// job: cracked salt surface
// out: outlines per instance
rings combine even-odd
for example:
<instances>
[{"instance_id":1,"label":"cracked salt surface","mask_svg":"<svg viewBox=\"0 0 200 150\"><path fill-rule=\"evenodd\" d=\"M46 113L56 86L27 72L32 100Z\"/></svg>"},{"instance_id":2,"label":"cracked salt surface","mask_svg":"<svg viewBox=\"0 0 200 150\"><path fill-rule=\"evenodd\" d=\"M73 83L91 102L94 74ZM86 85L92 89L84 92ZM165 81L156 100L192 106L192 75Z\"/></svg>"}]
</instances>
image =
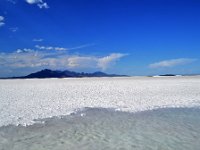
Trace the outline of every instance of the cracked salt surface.
<instances>
[{"instance_id":1,"label":"cracked salt surface","mask_svg":"<svg viewBox=\"0 0 200 150\"><path fill-rule=\"evenodd\" d=\"M87 107L113 108L117 110L135 112L158 108L171 107L200 107L200 76L189 77L166 77L162 78L144 77L134 77L112 78L90 78L46 79L32 79L24 80L26 79L12 80L0 80L0 126L5 126L10 124L17 125L28 125L33 124L35 119L39 119L48 118L54 116L68 115L80 109Z\"/></svg>"}]
</instances>

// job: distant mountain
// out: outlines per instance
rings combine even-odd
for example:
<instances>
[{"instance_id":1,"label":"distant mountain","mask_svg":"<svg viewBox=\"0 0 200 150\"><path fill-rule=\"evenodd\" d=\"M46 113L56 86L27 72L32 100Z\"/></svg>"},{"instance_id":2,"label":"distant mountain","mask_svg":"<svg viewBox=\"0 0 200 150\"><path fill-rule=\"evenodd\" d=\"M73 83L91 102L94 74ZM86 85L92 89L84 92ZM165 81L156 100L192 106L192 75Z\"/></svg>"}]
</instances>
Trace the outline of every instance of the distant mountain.
<instances>
[{"instance_id":1,"label":"distant mountain","mask_svg":"<svg viewBox=\"0 0 200 150\"><path fill-rule=\"evenodd\" d=\"M161 76L178 76L174 74L161 74L163 75L158 75Z\"/></svg>"},{"instance_id":2,"label":"distant mountain","mask_svg":"<svg viewBox=\"0 0 200 150\"><path fill-rule=\"evenodd\" d=\"M184 75L171 74L160 74L162 75L158 75L148 76L149 77L171 77L178 76L182 76Z\"/></svg>"},{"instance_id":3,"label":"distant mountain","mask_svg":"<svg viewBox=\"0 0 200 150\"><path fill-rule=\"evenodd\" d=\"M65 70L65 71L52 70L48 69L45 69L34 73L32 73L26 76L18 77L12 77L15 78L75 78L79 77L77 78L84 77L118 77L127 76L125 75L121 75L111 74L107 74L103 72L86 73L83 72L81 73Z\"/></svg>"}]
</instances>

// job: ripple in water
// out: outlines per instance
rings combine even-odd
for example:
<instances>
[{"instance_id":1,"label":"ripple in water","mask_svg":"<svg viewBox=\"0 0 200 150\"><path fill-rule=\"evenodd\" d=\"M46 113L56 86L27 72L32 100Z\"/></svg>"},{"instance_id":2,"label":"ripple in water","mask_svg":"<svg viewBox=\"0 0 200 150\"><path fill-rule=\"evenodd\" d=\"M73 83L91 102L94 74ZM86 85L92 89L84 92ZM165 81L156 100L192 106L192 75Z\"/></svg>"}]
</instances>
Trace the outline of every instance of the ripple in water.
<instances>
[{"instance_id":1,"label":"ripple in water","mask_svg":"<svg viewBox=\"0 0 200 150\"><path fill-rule=\"evenodd\" d=\"M54 150L68 149L73 150L86 150L111 149L115 150L117 149L152 150L195 150L199 150L200 144L200 109L191 108L167 109L162 109L137 113L116 112L108 109L95 109L88 108L78 113L60 118L56 118L58 117L43 120L45 124L35 124L27 127L19 126L8 126L0 128L0 150Z\"/></svg>"}]
</instances>

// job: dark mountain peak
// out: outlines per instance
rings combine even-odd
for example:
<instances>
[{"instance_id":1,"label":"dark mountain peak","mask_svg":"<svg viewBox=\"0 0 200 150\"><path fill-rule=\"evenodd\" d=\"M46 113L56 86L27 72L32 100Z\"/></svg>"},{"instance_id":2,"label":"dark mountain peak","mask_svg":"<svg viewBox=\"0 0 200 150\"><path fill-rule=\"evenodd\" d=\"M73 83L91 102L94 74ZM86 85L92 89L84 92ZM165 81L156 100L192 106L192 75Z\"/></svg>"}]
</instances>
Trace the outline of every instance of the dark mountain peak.
<instances>
[{"instance_id":1,"label":"dark mountain peak","mask_svg":"<svg viewBox=\"0 0 200 150\"><path fill-rule=\"evenodd\" d=\"M92 74L104 74L106 73L99 71L97 71Z\"/></svg>"},{"instance_id":2,"label":"dark mountain peak","mask_svg":"<svg viewBox=\"0 0 200 150\"><path fill-rule=\"evenodd\" d=\"M50 69L46 69L42 70L38 72L32 73L24 77L27 78L45 78L52 77L56 77L57 72L56 71L48 70Z\"/></svg>"},{"instance_id":3,"label":"dark mountain peak","mask_svg":"<svg viewBox=\"0 0 200 150\"><path fill-rule=\"evenodd\" d=\"M95 72L92 74L97 75L108 75L106 73L99 71Z\"/></svg>"}]
</instances>

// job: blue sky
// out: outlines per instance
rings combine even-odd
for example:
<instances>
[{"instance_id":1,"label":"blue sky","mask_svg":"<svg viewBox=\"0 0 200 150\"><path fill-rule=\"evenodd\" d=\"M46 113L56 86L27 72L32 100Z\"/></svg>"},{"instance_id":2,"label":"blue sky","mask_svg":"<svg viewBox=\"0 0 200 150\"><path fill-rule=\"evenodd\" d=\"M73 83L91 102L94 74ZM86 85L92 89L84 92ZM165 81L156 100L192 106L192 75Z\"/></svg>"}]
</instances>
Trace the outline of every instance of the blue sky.
<instances>
[{"instance_id":1,"label":"blue sky","mask_svg":"<svg viewBox=\"0 0 200 150\"><path fill-rule=\"evenodd\" d=\"M200 43L200 1L196 0L98 0L0 0L0 76L13 76L24 75L46 68L60 70L68 70L89 72L98 71L103 71L109 73L114 73L132 75L152 75L169 73L182 74L200 74Z\"/></svg>"}]
</instances>

